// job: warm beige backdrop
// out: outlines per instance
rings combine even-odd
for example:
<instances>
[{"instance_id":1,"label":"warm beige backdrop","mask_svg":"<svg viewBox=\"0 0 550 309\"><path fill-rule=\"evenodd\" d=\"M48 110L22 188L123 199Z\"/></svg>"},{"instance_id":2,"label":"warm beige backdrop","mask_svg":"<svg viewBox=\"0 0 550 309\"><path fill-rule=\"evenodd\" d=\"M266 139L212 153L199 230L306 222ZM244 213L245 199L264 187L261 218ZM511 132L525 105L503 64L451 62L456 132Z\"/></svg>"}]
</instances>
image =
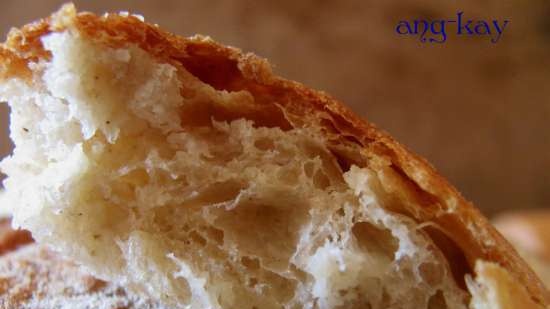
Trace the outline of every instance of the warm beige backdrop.
<instances>
[{"instance_id":1,"label":"warm beige backdrop","mask_svg":"<svg viewBox=\"0 0 550 309\"><path fill-rule=\"evenodd\" d=\"M325 90L352 106L354 110L388 131L417 152L426 157L470 199L488 213L510 208L550 207L550 2L543 0L444 1L434 0L404 1L262 1L254 0L232 1L76 1L79 8L97 12L126 10L144 15L148 21L156 23L169 30L184 35L199 33L207 34L224 43L234 45L269 58L278 73L319 89ZM423 45L416 40L399 37L393 30L400 19L427 18L455 18L457 11L464 11L467 17L507 19L511 21L498 44L490 44L487 39L458 38L450 36L448 43L441 45ZM10 26L19 25L44 15L58 7L62 1L4 1L0 2L0 32L6 33ZM5 153L8 143L2 135L0 146ZM0 122L4 127L6 119L2 113Z\"/></svg>"}]
</instances>

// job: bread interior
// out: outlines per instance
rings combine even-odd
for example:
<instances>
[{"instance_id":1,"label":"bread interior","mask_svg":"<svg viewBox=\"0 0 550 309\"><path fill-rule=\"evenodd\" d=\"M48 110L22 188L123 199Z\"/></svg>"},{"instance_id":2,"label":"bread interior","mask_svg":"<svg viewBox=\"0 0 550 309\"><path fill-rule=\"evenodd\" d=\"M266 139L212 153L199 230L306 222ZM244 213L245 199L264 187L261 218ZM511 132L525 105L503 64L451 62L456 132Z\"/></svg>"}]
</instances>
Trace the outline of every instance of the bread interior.
<instances>
[{"instance_id":1,"label":"bread interior","mask_svg":"<svg viewBox=\"0 0 550 309\"><path fill-rule=\"evenodd\" d=\"M31 64L33 79L13 78L0 84L0 98L11 106L11 136L16 146L13 155L2 162L1 169L10 176L4 183L11 203L16 224L31 230L36 238L80 262L98 276L149 294L174 307L259 309L280 308L398 308L421 309L466 308L467 294L454 277L447 260L431 237L414 220L390 210L389 203L400 203L399 199L385 190L378 175L366 164L353 163L352 156L360 151L358 145L332 145L319 125L289 126L266 124L252 116L226 117L248 109L254 99L249 92L217 90L177 64L161 63L137 46L114 48L95 43L74 29L47 35L41 41L52 57ZM283 109L273 115L282 125L286 120Z\"/></svg>"}]
</instances>

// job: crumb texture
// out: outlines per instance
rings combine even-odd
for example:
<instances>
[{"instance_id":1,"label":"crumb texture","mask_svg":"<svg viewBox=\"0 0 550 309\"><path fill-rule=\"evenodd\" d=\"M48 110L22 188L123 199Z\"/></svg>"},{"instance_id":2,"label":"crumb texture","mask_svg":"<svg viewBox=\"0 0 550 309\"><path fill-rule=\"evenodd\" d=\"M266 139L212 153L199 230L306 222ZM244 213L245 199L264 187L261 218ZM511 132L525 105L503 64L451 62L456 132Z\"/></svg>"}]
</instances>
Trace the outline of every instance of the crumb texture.
<instances>
[{"instance_id":1,"label":"crumb texture","mask_svg":"<svg viewBox=\"0 0 550 309\"><path fill-rule=\"evenodd\" d=\"M77 308L86 309L169 309L157 302L132 293L122 287L96 279L80 267L68 260L64 259L45 247L38 244L31 244L16 251L8 253L0 257L0 308L9 309L13 308L26 309L72 309ZM16 230L11 233L18 233Z\"/></svg>"},{"instance_id":2,"label":"crumb texture","mask_svg":"<svg viewBox=\"0 0 550 309\"><path fill-rule=\"evenodd\" d=\"M246 106L253 99L248 93L217 90L202 82L183 68L158 62L135 45L114 49L92 43L75 31L68 30L43 37L44 46L52 53L51 60L32 63L33 83L14 78L0 84L0 100L9 102L12 109L11 135L16 147L13 155L1 163L1 169L8 174L6 199L12 200L15 223L32 231L38 240L49 244L88 267L96 276L136 290L175 308L227 308L252 309L287 308L452 309L467 308L467 294L454 279L448 261L430 237L411 219L388 210L387 202L398 203L400 199L385 191L376 174L368 168L343 164L317 127L282 129L243 118L227 120L218 112Z\"/></svg>"}]
</instances>

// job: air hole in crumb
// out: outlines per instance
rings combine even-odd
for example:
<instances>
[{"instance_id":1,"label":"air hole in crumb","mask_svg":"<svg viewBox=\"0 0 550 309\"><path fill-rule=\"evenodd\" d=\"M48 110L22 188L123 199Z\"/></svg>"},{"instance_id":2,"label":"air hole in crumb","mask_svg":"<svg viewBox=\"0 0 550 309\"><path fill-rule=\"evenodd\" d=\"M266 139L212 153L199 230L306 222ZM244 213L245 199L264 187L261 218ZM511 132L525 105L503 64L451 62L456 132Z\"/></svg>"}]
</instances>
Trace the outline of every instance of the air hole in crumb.
<instances>
[{"instance_id":1,"label":"air hole in crumb","mask_svg":"<svg viewBox=\"0 0 550 309\"><path fill-rule=\"evenodd\" d=\"M172 207L156 207L153 212L153 221L156 228L161 232L171 232L174 228L174 223L172 220L175 216L175 209ZM183 226L179 226L177 231L186 231Z\"/></svg>"},{"instance_id":2,"label":"air hole in crumb","mask_svg":"<svg viewBox=\"0 0 550 309\"><path fill-rule=\"evenodd\" d=\"M274 149L275 147L273 140L268 138L263 138L256 140L254 144L255 147L261 150L266 151Z\"/></svg>"},{"instance_id":3,"label":"air hole in crumb","mask_svg":"<svg viewBox=\"0 0 550 309\"><path fill-rule=\"evenodd\" d=\"M207 242L200 234L195 231L191 231L189 235L190 239L194 242L200 245L201 246L205 246Z\"/></svg>"},{"instance_id":4,"label":"air hole in crumb","mask_svg":"<svg viewBox=\"0 0 550 309\"><path fill-rule=\"evenodd\" d=\"M248 199L241 200L236 206L229 211L221 208L212 209L213 215L218 216L214 223L217 227L225 231L225 241L236 245L242 253L256 256L261 258L263 264L274 269L286 269L290 258L295 251L301 227L305 224L308 217L309 202L298 193L291 190L274 190L267 192L263 192L261 196L256 196L254 200Z\"/></svg>"},{"instance_id":5,"label":"air hole in crumb","mask_svg":"<svg viewBox=\"0 0 550 309\"><path fill-rule=\"evenodd\" d=\"M249 257L247 256L243 256L241 259L241 264L247 268L249 270L256 270L260 269L260 262L258 258Z\"/></svg>"},{"instance_id":6,"label":"air hole in crumb","mask_svg":"<svg viewBox=\"0 0 550 309\"><path fill-rule=\"evenodd\" d=\"M391 233L391 231L386 229L381 229L367 222L356 222L352 228L352 232L360 248L372 252L380 252L391 260L393 260L395 253L398 249L398 242Z\"/></svg>"},{"instance_id":7,"label":"air hole in crumb","mask_svg":"<svg viewBox=\"0 0 550 309\"><path fill-rule=\"evenodd\" d=\"M178 291L183 292L179 295L183 295L182 299L190 299L192 295L191 290L191 289L187 280L183 278L178 277L177 280L174 280L175 287L174 288ZM169 296L165 294L163 296L166 298L170 297Z\"/></svg>"},{"instance_id":8,"label":"air hole in crumb","mask_svg":"<svg viewBox=\"0 0 550 309\"><path fill-rule=\"evenodd\" d=\"M140 187L146 185L149 181L149 175L145 169L135 169L124 175L119 177L118 180L121 182L129 184L134 187Z\"/></svg>"},{"instance_id":9,"label":"air hole in crumb","mask_svg":"<svg viewBox=\"0 0 550 309\"><path fill-rule=\"evenodd\" d=\"M447 309L448 307L446 303L445 298L441 290L438 290L435 294L430 297L428 304L428 309Z\"/></svg>"},{"instance_id":10,"label":"air hole in crumb","mask_svg":"<svg viewBox=\"0 0 550 309\"><path fill-rule=\"evenodd\" d=\"M303 169L306 176L311 178L313 175L315 166L313 162L307 162L303 165Z\"/></svg>"},{"instance_id":11,"label":"air hole in crumb","mask_svg":"<svg viewBox=\"0 0 550 309\"><path fill-rule=\"evenodd\" d=\"M437 228L432 226L426 226L422 229L427 233L439 250L445 257L451 269L453 276L459 287L466 289L465 278L464 280L466 274L472 273L472 270L463 252L457 244L448 236L443 232Z\"/></svg>"},{"instance_id":12,"label":"air hole in crumb","mask_svg":"<svg viewBox=\"0 0 550 309\"><path fill-rule=\"evenodd\" d=\"M252 277L250 278L249 278L248 282L248 286L251 287L253 287L257 285L258 283L258 279L257 279L253 277Z\"/></svg>"},{"instance_id":13,"label":"air hole in crumb","mask_svg":"<svg viewBox=\"0 0 550 309\"><path fill-rule=\"evenodd\" d=\"M332 155L333 155L337 162L342 172L345 173L349 171L352 163L345 157L341 154L335 151L331 150Z\"/></svg>"},{"instance_id":14,"label":"air hole in crumb","mask_svg":"<svg viewBox=\"0 0 550 309\"><path fill-rule=\"evenodd\" d=\"M320 189L325 189L331 185L330 180L326 174L321 171L317 171L314 175L313 180L314 186Z\"/></svg>"},{"instance_id":15,"label":"air hole in crumb","mask_svg":"<svg viewBox=\"0 0 550 309\"><path fill-rule=\"evenodd\" d=\"M211 227L210 227L206 229L206 232L209 240L213 240L217 245L223 245L224 241L224 232L221 230Z\"/></svg>"}]
</instances>

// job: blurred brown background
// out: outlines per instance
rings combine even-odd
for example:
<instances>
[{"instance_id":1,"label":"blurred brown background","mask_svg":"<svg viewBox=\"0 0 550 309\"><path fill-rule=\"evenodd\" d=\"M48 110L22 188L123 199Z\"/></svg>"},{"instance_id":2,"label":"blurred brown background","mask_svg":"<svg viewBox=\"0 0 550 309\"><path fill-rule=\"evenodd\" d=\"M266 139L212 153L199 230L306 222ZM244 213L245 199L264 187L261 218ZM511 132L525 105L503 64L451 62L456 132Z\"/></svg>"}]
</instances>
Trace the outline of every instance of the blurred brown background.
<instances>
[{"instance_id":1,"label":"blurred brown background","mask_svg":"<svg viewBox=\"0 0 550 309\"><path fill-rule=\"evenodd\" d=\"M254 52L269 59L279 74L328 92L348 104L356 111L389 132L416 152L427 158L471 200L488 214L512 208L550 207L550 2L546 0L439 1L435 0L403 1L261 1L253 0L231 1L75 1L79 9L99 13L124 10L144 15L147 20L182 35L207 34L219 41ZM511 20L499 42L493 45L488 39L462 38L450 34L445 45L421 44L416 37L405 38L394 33L398 20L456 18L457 11L463 11L466 18ZM3 0L0 4L0 32L5 34L11 26L17 26L46 15L58 8L63 1L46 0L38 1ZM0 138L1 155L6 155L11 147L4 132ZM6 107L2 105L0 122L3 128L7 127Z\"/></svg>"}]
</instances>

